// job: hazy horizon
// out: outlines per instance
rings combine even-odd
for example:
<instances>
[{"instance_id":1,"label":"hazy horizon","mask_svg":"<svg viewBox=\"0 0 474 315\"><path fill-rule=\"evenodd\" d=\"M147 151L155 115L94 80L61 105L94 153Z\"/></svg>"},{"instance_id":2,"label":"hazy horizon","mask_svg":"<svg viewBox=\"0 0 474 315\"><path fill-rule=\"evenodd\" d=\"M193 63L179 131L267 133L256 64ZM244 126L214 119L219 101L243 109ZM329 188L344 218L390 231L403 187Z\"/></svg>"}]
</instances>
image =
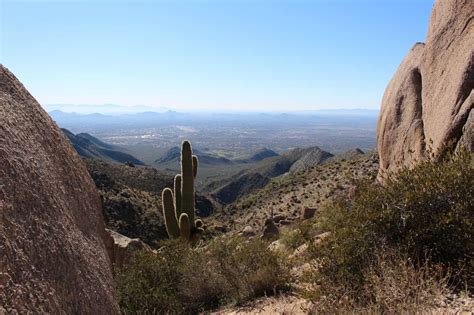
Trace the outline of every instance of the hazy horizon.
<instances>
[{"instance_id":1,"label":"hazy horizon","mask_svg":"<svg viewBox=\"0 0 474 315\"><path fill-rule=\"evenodd\" d=\"M424 41L433 0L396 1L346 0L330 1L180 1L174 2L132 1L12 1L8 0L0 2L1 30L0 62L13 71L42 104L119 104L126 105L145 104L177 110L218 110L275 111L355 108L378 109L386 84L414 42Z\"/></svg>"},{"instance_id":2,"label":"hazy horizon","mask_svg":"<svg viewBox=\"0 0 474 315\"><path fill-rule=\"evenodd\" d=\"M356 114L365 113L378 113L380 109L376 108L372 109L368 108L332 108L310 109L289 109L285 110L271 109L266 110L254 109L204 109L200 108L178 109L171 108L160 106L138 105L106 104L43 104L42 107L48 112L60 111L65 113L88 114L132 114L150 112L159 113L172 112L205 114L212 113L260 114L268 113L269 114L300 114L323 113L352 113Z\"/></svg>"}]
</instances>

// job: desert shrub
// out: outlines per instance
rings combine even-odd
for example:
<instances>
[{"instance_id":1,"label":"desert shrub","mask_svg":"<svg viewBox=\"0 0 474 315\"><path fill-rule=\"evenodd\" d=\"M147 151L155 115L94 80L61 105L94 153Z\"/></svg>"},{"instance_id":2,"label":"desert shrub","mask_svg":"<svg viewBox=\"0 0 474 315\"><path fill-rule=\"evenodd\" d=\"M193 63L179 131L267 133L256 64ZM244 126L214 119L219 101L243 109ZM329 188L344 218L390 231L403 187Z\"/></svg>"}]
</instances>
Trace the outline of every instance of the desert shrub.
<instances>
[{"instance_id":1,"label":"desert shrub","mask_svg":"<svg viewBox=\"0 0 474 315\"><path fill-rule=\"evenodd\" d=\"M118 300L123 313L135 314L139 313L148 314L178 313L184 311L184 306L177 293L179 289L180 279L180 263L188 250L188 245L178 241L170 241L164 250L162 250L156 255L147 251L138 252L133 258L130 263L122 268L117 270L115 277L117 289Z\"/></svg>"},{"instance_id":2,"label":"desert shrub","mask_svg":"<svg viewBox=\"0 0 474 315\"><path fill-rule=\"evenodd\" d=\"M314 303L310 313L321 314L401 314L430 313L438 306L443 305L444 301L451 291L449 275L442 265L432 265L428 260L420 265L414 263L408 256L395 252L388 252L377 253L375 260L369 263L364 273L364 286L356 290L340 282L325 283L322 291L313 287L306 290L306 296L312 299Z\"/></svg>"},{"instance_id":3,"label":"desert shrub","mask_svg":"<svg viewBox=\"0 0 474 315\"><path fill-rule=\"evenodd\" d=\"M359 182L357 192L353 199L341 198L326 207L319 218L318 228L332 233L329 238L313 249L313 257L317 262L318 268L308 276L316 289L308 291L314 301L323 296L327 298L331 296L336 300L340 301L345 299L362 303L369 303L377 299L376 291L367 291L369 271L377 257L387 251L394 251L407 257L416 267L424 266L428 258L430 263L451 270L456 277L451 279L466 283L473 289L474 251L474 173L471 153L464 152L433 161L421 163L412 169L404 169L389 178L384 186L368 182Z\"/></svg>"},{"instance_id":4,"label":"desert shrub","mask_svg":"<svg viewBox=\"0 0 474 315\"><path fill-rule=\"evenodd\" d=\"M228 285L220 275L214 264L210 253L204 249L193 250L190 247L185 258L181 261L179 270L180 274L180 285L177 294L185 309L189 312L196 312L215 307L222 303L228 294Z\"/></svg>"},{"instance_id":5,"label":"desert shrub","mask_svg":"<svg viewBox=\"0 0 474 315\"><path fill-rule=\"evenodd\" d=\"M280 235L279 240L290 249L295 249L309 241L316 235L318 231L314 227L314 220L303 220L305 221L300 221L296 223L293 227L289 228L285 228L280 231Z\"/></svg>"},{"instance_id":6,"label":"desert shrub","mask_svg":"<svg viewBox=\"0 0 474 315\"><path fill-rule=\"evenodd\" d=\"M450 292L450 284L449 280L450 276L442 265L433 265L429 260L425 260L421 265L416 264L407 256L389 252L379 254L376 259L367 270L365 274L365 295L369 295L373 297L371 305L368 306L378 313L416 313L417 310L435 308Z\"/></svg>"},{"instance_id":7,"label":"desert shrub","mask_svg":"<svg viewBox=\"0 0 474 315\"><path fill-rule=\"evenodd\" d=\"M288 268L283 258L268 249L268 244L260 240L247 241L237 237L213 239L208 246L200 248L193 248L185 242L177 241L167 241L162 243L163 247L156 253L141 252L134 256L130 263L124 266L116 272L116 279L119 303L124 313L148 313L152 314L173 313L197 313L217 306L224 303L239 303L264 294L272 294L277 290L285 288L288 281Z\"/></svg>"},{"instance_id":8,"label":"desert shrub","mask_svg":"<svg viewBox=\"0 0 474 315\"><path fill-rule=\"evenodd\" d=\"M256 239L247 241L240 237L231 237L223 239L217 239L212 242L209 247L209 251L213 266L224 281L228 287L227 288L226 298L231 302L240 303L254 297L276 293L280 289L284 289L288 283L289 277L288 267L283 257L279 254L270 250L267 243L261 240Z\"/></svg>"},{"instance_id":9,"label":"desert shrub","mask_svg":"<svg viewBox=\"0 0 474 315\"><path fill-rule=\"evenodd\" d=\"M285 228L280 231L280 234L279 241L289 248L292 249L296 249L306 241L301 233L301 232L298 228L293 229Z\"/></svg>"}]
</instances>

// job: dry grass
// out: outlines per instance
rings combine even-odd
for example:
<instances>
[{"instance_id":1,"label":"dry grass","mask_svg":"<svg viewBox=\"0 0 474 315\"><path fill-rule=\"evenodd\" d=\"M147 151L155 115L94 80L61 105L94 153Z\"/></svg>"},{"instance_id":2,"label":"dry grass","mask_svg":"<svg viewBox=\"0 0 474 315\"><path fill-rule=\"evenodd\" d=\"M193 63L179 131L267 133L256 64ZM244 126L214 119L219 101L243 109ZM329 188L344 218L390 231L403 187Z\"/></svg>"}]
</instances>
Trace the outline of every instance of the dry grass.
<instances>
[{"instance_id":1,"label":"dry grass","mask_svg":"<svg viewBox=\"0 0 474 315\"><path fill-rule=\"evenodd\" d=\"M451 291L449 287L449 283L450 275L440 265L430 265L428 261L418 267L406 256L398 257L394 255L383 254L377 258L377 262L366 272L366 288L367 294L370 294L373 300L372 308L388 313L413 312L432 309L440 304Z\"/></svg>"},{"instance_id":2,"label":"dry grass","mask_svg":"<svg viewBox=\"0 0 474 315\"><path fill-rule=\"evenodd\" d=\"M363 289L355 291L349 286L342 286L335 283L327 282L315 287L307 288L303 294L314 302L310 313L370 313L377 314L386 313L390 314L407 313L428 313L441 305L452 292L449 284L450 274L440 266L432 265L427 262L420 266L416 266L407 256L399 254L390 254L384 253L377 256L376 260L364 273L364 284Z\"/></svg>"}]
</instances>

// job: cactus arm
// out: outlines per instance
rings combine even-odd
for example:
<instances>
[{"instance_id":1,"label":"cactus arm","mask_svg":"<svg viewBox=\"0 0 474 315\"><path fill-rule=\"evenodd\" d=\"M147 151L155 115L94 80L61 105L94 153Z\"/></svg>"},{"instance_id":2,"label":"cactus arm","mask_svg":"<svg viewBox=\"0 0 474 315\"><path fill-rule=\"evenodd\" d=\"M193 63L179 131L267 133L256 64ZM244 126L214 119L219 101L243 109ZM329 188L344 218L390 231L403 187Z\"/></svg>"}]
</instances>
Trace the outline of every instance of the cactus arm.
<instances>
[{"instance_id":1,"label":"cactus arm","mask_svg":"<svg viewBox=\"0 0 474 315\"><path fill-rule=\"evenodd\" d=\"M203 226L203 221L201 219L197 219L196 221L195 219L195 224L196 228L202 228Z\"/></svg>"},{"instance_id":2,"label":"cactus arm","mask_svg":"<svg viewBox=\"0 0 474 315\"><path fill-rule=\"evenodd\" d=\"M198 164L198 157L195 155L192 156L193 160L193 174L195 179L197 175L198 166L199 162Z\"/></svg>"},{"instance_id":3,"label":"cactus arm","mask_svg":"<svg viewBox=\"0 0 474 315\"><path fill-rule=\"evenodd\" d=\"M162 197L163 211L164 219L167 232L170 238L176 238L180 236L180 232L178 223L176 215L172 192L170 188L165 188L162 193Z\"/></svg>"},{"instance_id":4,"label":"cactus arm","mask_svg":"<svg viewBox=\"0 0 474 315\"><path fill-rule=\"evenodd\" d=\"M176 217L179 218L179 217L183 211L182 210L182 202L181 185L182 179L180 174L177 174L174 179L174 193L175 205Z\"/></svg>"},{"instance_id":5,"label":"cactus arm","mask_svg":"<svg viewBox=\"0 0 474 315\"><path fill-rule=\"evenodd\" d=\"M187 214L188 213L183 213L180 215L179 222L179 228L181 237L182 237L185 239L190 240L191 238L191 223Z\"/></svg>"},{"instance_id":6,"label":"cactus arm","mask_svg":"<svg viewBox=\"0 0 474 315\"><path fill-rule=\"evenodd\" d=\"M181 185L182 203L182 213L186 213L188 217L191 227L194 227L195 198L194 181L193 161L191 145L189 141L185 141L182 143L181 160L181 171L182 181Z\"/></svg>"}]
</instances>

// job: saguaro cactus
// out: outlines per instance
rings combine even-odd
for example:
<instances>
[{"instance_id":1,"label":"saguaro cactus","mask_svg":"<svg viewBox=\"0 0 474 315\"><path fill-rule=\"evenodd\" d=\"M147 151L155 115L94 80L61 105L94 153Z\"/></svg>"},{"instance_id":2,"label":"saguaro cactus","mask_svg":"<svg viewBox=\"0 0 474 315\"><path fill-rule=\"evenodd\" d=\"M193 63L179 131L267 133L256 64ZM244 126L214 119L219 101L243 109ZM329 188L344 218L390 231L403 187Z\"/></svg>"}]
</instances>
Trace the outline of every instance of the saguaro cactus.
<instances>
[{"instance_id":1,"label":"saguaro cactus","mask_svg":"<svg viewBox=\"0 0 474 315\"><path fill-rule=\"evenodd\" d=\"M165 188L162 193L163 207L163 212L167 231L170 238L175 238L182 237L190 240L195 234L202 231L202 220L195 220L195 195L194 180L197 174L198 162L198 157L192 154L192 148L189 141L183 141L181 151L181 174L176 175L174 179L174 192L169 188Z\"/></svg>"}]
</instances>

